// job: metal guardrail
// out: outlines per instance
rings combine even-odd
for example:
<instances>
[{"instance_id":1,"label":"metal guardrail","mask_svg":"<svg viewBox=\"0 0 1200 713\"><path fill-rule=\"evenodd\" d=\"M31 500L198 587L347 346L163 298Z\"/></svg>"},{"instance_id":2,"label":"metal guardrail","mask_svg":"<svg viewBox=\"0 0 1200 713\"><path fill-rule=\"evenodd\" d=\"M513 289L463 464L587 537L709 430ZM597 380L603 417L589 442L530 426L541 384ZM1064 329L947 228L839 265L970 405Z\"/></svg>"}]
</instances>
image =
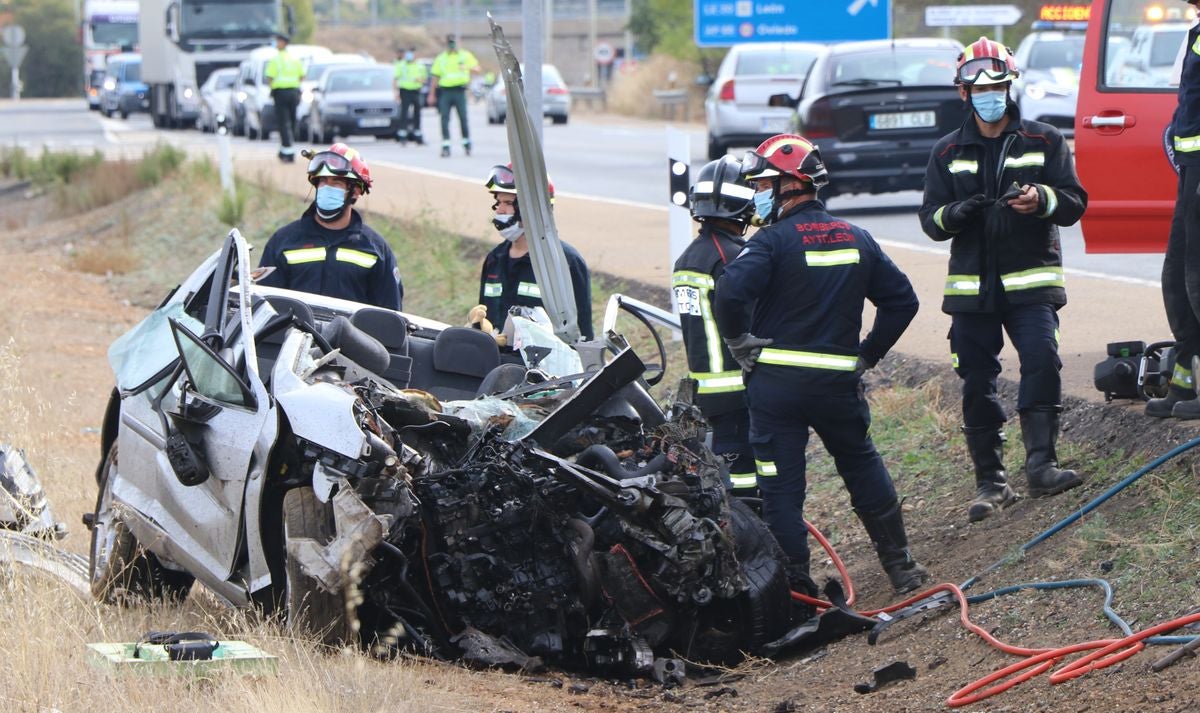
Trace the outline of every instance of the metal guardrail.
<instances>
[{"instance_id":1,"label":"metal guardrail","mask_svg":"<svg viewBox=\"0 0 1200 713\"><path fill-rule=\"evenodd\" d=\"M607 111L607 99L606 90L602 88L592 87L568 87L571 94L572 101L584 101L588 103L589 108L595 108L598 103L602 111Z\"/></svg>"},{"instance_id":2,"label":"metal guardrail","mask_svg":"<svg viewBox=\"0 0 1200 713\"><path fill-rule=\"evenodd\" d=\"M663 118L669 120L677 120L677 114L682 114L682 121L689 121L689 112L688 89L673 89L671 90L653 90L653 96L659 103Z\"/></svg>"}]
</instances>

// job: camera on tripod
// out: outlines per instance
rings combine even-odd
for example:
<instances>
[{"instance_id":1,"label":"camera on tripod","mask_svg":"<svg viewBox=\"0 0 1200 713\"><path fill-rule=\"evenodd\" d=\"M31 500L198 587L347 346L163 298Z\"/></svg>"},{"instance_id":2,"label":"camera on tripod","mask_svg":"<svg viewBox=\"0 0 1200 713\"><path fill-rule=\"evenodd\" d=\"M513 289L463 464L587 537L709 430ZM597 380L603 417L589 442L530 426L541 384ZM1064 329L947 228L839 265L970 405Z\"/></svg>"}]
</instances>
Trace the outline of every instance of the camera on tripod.
<instances>
[{"instance_id":1,"label":"camera on tripod","mask_svg":"<svg viewBox=\"0 0 1200 713\"><path fill-rule=\"evenodd\" d=\"M1111 342L1107 346L1107 358L1094 367L1094 383L1097 389L1104 393L1106 401L1117 399L1145 399L1166 397L1175 364L1175 341L1154 342L1148 345L1142 341Z\"/></svg>"}]
</instances>

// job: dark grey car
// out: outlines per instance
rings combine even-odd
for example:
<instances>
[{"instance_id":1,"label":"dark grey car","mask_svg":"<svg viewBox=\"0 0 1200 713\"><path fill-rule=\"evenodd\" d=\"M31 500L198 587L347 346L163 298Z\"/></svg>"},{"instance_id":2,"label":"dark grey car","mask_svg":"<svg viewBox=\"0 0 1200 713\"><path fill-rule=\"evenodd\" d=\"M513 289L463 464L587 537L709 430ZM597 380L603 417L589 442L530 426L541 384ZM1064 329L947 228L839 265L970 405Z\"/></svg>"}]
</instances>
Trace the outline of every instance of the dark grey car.
<instances>
[{"instance_id":1,"label":"dark grey car","mask_svg":"<svg viewBox=\"0 0 1200 713\"><path fill-rule=\"evenodd\" d=\"M325 73L314 90L308 125L308 137L311 142L324 143L337 136L370 135L383 138L393 136L398 128L398 109L394 90L392 67L380 64L332 68Z\"/></svg>"},{"instance_id":2,"label":"dark grey car","mask_svg":"<svg viewBox=\"0 0 1200 713\"><path fill-rule=\"evenodd\" d=\"M800 92L792 129L814 142L819 148L830 173L830 183L821 193L827 197L841 193L878 193L921 189L930 151L938 139L963 123L968 112L953 82L956 61L963 47L952 39L911 39L843 43L835 46L815 61Z\"/></svg>"}]
</instances>

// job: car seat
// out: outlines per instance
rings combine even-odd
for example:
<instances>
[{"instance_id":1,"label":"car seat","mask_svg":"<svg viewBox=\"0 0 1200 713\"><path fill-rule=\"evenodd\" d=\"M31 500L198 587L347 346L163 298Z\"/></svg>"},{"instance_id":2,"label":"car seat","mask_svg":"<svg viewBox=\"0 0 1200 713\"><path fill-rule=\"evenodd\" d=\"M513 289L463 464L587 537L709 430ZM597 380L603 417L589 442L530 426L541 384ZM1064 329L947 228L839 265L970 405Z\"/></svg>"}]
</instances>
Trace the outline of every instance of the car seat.
<instances>
[{"instance_id":1,"label":"car seat","mask_svg":"<svg viewBox=\"0 0 1200 713\"><path fill-rule=\"evenodd\" d=\"M484 378L501 363L499 349L492 335L476 329L464 327L450 327L439 333L433 344L433 382L426 390L442 400L474 399Z\"/></svg>"},{"instance_id":2,"label":"car seat","mask_svg":"<svg viewBox=\"0 0 1200 713\"><path fill-rule=\"evenodd\" d=\"M409 323L403 316L392 310L374 307L363 307L354 313L350 320L353 325L379 341L391 356L388 368L378 374L393 384L396 388L403 389L408 387L412 378L413 360L409 355L408 338Z\"/></svg>"},{"instance_id":3,"label":"car seat","mask_svg":"<svg viewBox=\"0 0 1200 713\"><path fill-rule=\"evenodd\" d=\"M271 330L256 339L256 351L260 377L265 383L269 383L272 370L288 331L286 326ZM278 315L285 317L290 314L293 320L315 328L315 319L311 308L305 303L297 299L285 296L271 295L265 298Z\"/></svg>"}]
</instances>

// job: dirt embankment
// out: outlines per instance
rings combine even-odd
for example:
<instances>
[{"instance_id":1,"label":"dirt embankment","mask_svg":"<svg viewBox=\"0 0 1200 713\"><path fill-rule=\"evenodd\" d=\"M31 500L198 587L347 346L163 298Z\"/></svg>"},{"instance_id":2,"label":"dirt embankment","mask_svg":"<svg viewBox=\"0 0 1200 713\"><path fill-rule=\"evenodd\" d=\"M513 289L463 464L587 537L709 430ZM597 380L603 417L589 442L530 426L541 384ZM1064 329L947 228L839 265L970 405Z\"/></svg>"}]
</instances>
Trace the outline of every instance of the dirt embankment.
<instances>
[{"instance_id":1,"label":"dirt embankment","mask_svg":"<svg viewBox=\"0 0 1200 713\"><path fill-rule=\"evenodd\" d=\"M648 682L609 682L554 673L528 678L407 662L377 663L358 655L320 657L271 630L242 622L200 593L184 609L126 613L55 601L53 592L25 602L10 592L0 610L21 646L0 643L0 654L13 664L0 674L0 691L27 708L94 709L155 700L187 705L218 702L243 709L252 701L256 710L515 710L936 711L955 689L1017 660L988 647L961 627L954 612L944 610L901 623L872 648L860 636L775 662L757 661L719 678L696 677L682 689L667 690ZM0 259L1 327L10 338L0 347L1 393L9 418L2 437L27 449L60 517L72 526L67 548L85 553L88 540L78 518L93 505L99 419L112 382L104 353L112 340L145 312L129 303L154 298L120 276L83 272L81 245L103 252L110 237L128 228L141 238L167 241L154 252L207 251L204 245L169 244L173 230L147 230L147 219L164 226L196 219L204 205L185 206L188 188L163 186L152 196L132 196L98 212L54 222L53 205L20 195L0 205L8 233ZM943 581L962 582L1104 491L1139 462L1199 434L1189 423L1148 421L1133 407L1071 401L1065 419L1065 459L1092 478L1083 488L1050 500L1022 501L991 521L967 527L964 514L970 479L956 419L958 382L948 368L894 354L871 377L878 440L905 500L912 550ZM1134 486L1083 522L987 577L975 590L1015 583L1105 575L1117 582L1115 606L1137 629L1185 612L1200 600L1194 477L1189 456ZM80 651L85 641L112 640L164 627L197 627L237 633L283 655L280 679L252 683L223 681L193 688L160 682L116 683L84 666ZM1056 687L1040 677L971 710L1042 711L1180 711L1200 709L1200 665L1188 660L1159 675L1147 667L1166 650L1159 647L1117 666ZM1039 648L1111 636L1115 630L1099 617L1101 597L1093 590L1022 594L974 607L975 620L1002 640ZM894 601L837 479L817 444L813 446L809 517L832 537L860 592L860 607L875 607ZM872 669L899 659L917 668L917 678L865 696L853 692L853 684L868 681ZM1009 459L1016 481L1023 485L1016 456ZM1005 398L1013 400L1012 385L1004 384ZM822 576L831 570L814 559Z\"/></svg>"}]
</instances>

